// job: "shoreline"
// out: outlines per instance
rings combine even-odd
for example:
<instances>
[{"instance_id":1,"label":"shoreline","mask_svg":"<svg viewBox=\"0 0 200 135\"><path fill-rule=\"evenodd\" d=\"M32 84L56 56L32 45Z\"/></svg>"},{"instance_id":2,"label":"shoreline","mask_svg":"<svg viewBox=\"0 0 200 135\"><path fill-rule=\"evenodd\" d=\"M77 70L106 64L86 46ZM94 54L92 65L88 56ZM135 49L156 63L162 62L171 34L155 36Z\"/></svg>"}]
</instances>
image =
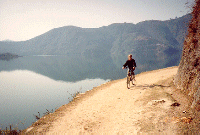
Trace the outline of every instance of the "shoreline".
<instances>
[{"instance_id":1,"label":"shoreline","mask_svg":"<svg viewBox=\"0 0 200 135\"><path fill-rule=\"evenodd\" d=\"M50 124L54 121L55 121L64 115L64 112L69 111L70 111L70 109L74 109L73 107L74 107L82 101L87 98L94 95L94 94L100 90L101 90L106 87L108 87L113 84L125 79L127 78L122 78L124 79L113 80L109 81L98 86L93 88L94 89L88 90L84 93L80 93L76 95L77 96L73 98L72 101L67 104L65 104L61 106L52 113L49 114L41 117L40 119L35 122L30 126L23 130L21 134L26 134L28 131L31 134L38 130L40 127L44 129L45 128L47 129L43 132L49 131L48 130L52 125ZM69 109L67 108L71 108Z\"/></svg>"}]
</instances>

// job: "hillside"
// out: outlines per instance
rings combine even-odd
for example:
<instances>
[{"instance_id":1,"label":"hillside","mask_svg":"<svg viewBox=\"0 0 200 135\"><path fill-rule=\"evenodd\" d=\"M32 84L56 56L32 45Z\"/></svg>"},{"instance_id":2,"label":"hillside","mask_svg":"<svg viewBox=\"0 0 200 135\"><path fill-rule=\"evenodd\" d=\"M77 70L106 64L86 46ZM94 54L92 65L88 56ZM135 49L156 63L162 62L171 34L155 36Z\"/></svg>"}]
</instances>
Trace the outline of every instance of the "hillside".
<instances>
[{"instance_id":1,"label":"hillside","mask_svg":"<svg viewBox=\"0 0 200 135\"><path fill-rule=\"evenodd\" d=\"M188 23L191 18L190 14L189 14L179 18L163 21L154 20L141 22L137 24L126 23L118 24L112 24L108 26L104 26L99 28L82 28L73 26L69 26L58 28L53 29L39 36L34 38L27 41L19 42L0 42L0 53L12 53L24 56L25 55L40 55L44 54L55 55L66 55L70 58L75 57L82 57L82 62L103 63L106 67L111 63L120 68L126 59L126 57L129 53L133 53L133 57L136 61L138 66L138 72L166 67L171 66L178 65L179 63L182 50L183 38L186 35Z\"/></svg>"},{"instance_id":2,"label":"hillside","mask_svg":"<svg viewBox=\"0 0 200 135\"><path fill-rule=\"evenodd\" d=\"M178 88L179 88L188 95L189 95L192 100L193 100L191 106L191 107L196 108L199 112L200 110L200 0L196 0L196 4L193 8L192 17L188 30L188 34L185 40L184 44L182 57L179 65L179 69L175 79L175 83Z\"/></svg>"}]
</instances>

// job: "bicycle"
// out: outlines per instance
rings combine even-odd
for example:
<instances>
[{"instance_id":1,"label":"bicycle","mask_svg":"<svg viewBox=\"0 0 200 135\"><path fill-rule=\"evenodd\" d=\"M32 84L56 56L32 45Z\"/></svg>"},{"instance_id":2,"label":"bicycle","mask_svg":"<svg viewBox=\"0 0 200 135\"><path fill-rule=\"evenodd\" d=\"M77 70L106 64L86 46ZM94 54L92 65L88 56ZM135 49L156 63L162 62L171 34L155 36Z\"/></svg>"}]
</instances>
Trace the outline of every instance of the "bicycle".
<instances>
[{"instance_id":1,"label":"bicycle","mask_svg":"<svg viewBox=\"0 0 200 135\"><path fill-rule=\"evenodd\" d=\"M133 86L134 84L133 80L134 81L135 81L135 77L134 70L130 70L129 68L125 67L125 69L129 69L127 71L127 88L130 89L130 83L131 81Z\"/></svg>"}]
</instances>

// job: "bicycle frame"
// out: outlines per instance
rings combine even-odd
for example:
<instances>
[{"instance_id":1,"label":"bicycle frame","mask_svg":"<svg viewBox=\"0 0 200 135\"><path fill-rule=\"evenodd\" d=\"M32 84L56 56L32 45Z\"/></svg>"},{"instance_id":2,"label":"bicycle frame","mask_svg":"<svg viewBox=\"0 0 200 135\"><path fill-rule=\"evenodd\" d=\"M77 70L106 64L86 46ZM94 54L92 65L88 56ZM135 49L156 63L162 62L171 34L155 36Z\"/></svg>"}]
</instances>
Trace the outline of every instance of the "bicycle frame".
<instances>
[{"instance_id":1,"label":"bicycle frame","mask_svg":"<svg viewBox=\"0 0 200 135\"><path fill-rule=\"evenodd\" d=\"M127 68L127 76L135 75L134 72L134 70L129 70L131 69Z\"/></svg>"},{"instance_id":2,"label":"bicycle frame","mask_svg":"<svg viewBox=\"0 0 200 135\"><path fill-rule=\"evenodd\" d=\"M134 85L133 80L135 80L135 77L134 70L130 70L128 67L127 74L127 88L130 89L130 84L131 80L133 85Z\"/></svg>"}]
</instances>

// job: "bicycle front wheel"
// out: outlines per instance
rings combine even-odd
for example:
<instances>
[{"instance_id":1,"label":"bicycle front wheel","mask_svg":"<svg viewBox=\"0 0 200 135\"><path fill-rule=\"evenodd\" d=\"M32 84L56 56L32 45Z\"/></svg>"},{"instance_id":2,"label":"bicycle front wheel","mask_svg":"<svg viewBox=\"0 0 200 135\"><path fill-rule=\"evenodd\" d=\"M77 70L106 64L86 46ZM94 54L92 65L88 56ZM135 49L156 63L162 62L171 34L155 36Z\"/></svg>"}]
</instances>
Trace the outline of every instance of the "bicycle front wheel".
<instances>
[{"instance_id":1,"label":"bicycle front wheel","mask_svg":"<svg viewBox=\"0 0 200 135\"><path fill-rule=\"evenodd\" d=\"M127 76L127 88L130 89L130 76Z\"/></svg>"},{"instance_id":2,"label":"bicycle front wheel","mask_svg":"<svg viewBox=\"0 0 200 135\"><path fill-rule=\"evenodd\" d=\"M135 79L135 75L131 75L131 79L132 85L136 85L134 83Z\"/></svg>"}]
</instances>

